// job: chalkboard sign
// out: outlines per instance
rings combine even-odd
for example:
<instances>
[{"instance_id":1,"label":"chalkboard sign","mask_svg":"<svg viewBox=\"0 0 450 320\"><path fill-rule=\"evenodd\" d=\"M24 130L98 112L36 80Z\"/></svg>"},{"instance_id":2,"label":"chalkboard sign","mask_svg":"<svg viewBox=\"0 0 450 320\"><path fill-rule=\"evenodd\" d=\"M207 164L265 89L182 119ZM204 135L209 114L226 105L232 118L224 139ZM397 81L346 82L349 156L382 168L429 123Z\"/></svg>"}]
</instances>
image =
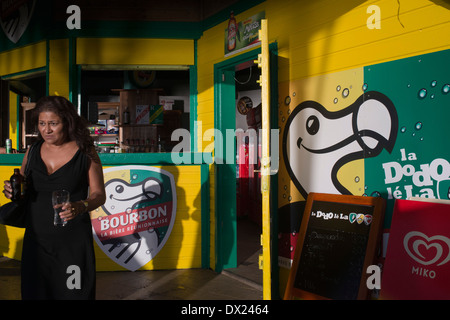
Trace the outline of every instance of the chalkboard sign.
<instances>
[{"instance_id":1,"label":"chalkboard sign","mask_svg":"<svg viewBox=\"0 0 450 320\"><path fill-rule=\"evenodd\" d=\"M385 200L379 197L371 197L310 193L308 196L302 221L292 267L290 273L285 295L285 299L292 299L296 297L304 299L337 299L341 300L366 299L369 293L366 284L367 275L366 271L368 266L376 263L376 258L381 238L381 227L383 222L385 207Z\"/></svg>"}]
</instances>

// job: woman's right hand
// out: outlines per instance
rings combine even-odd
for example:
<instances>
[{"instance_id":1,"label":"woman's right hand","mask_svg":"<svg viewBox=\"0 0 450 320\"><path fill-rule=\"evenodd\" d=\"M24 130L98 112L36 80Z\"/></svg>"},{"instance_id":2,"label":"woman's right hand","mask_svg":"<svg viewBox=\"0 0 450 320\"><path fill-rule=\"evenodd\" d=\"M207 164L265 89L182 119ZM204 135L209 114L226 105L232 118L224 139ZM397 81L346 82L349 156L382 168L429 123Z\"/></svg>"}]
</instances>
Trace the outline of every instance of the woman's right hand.
<instances>
[{"instance_id":1,"label":"woman's right hand","mask_svg":"<svg viewBox=\"0 0 450 320\"><path fill-rule=\"evenodd\" d=\"M4 183L4 188L3 192L5 196L7 199L11 199L12 195L12 188L11 184L9 180L5 180Z\"/></svg>"}]
</instances>

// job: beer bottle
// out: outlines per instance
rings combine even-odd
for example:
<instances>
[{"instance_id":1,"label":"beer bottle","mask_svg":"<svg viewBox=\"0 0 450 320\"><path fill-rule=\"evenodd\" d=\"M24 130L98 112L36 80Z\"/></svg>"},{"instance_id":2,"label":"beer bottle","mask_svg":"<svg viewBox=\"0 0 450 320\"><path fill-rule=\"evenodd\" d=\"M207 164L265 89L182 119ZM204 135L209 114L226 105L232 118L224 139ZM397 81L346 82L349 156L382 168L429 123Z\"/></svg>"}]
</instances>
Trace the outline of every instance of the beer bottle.
<instances>
[{"instance_id":1,"label":"beer bottle","mask_svg":"<svg viewBox=\"0 0 450 320\"><path fill-rule=\"evenodd\" d=\"M16 168L14 170L14 174L11 176L10 181L12 189L12 196L11 200L14 201L18 201L23 197L24 193L24 179L22 175L20 173L20 169Z\"/></svg>"},{"instance_id":2,"label":"beer bottle","mask_svg":"<svg viewBox=\"0 0 450 320\"><path fill-rule=\"evenodd\" d=\"M229 19L228 26L228 52L229 52L233 51L236 47L236 41L237 25L236 20L234 16L234 12L231 12L230 21Z\"/></svg>"}]
</instances>

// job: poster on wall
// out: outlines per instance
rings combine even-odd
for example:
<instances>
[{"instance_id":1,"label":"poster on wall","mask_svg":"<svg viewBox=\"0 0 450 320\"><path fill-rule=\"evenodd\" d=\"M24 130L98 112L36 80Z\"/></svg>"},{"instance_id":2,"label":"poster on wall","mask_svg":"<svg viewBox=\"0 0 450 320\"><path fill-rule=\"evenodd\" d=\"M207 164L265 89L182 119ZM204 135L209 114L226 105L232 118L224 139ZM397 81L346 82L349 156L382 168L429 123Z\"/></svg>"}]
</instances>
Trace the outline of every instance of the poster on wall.
<instances>
[{"instance_id":1,"label":"poster on wall","mask_svg":"<svg viewBox=\"0 0 450 320\"><path fill-rule=\"evenodd\" d=\"M36 0L28 0L16 1L0 0L0 24L3 31L6 36L11 42L16 43L18 42L26 30L33 15Z\"/></svg>"},{"instance_id":2,"label":"poster on wall","mask_svg":"<svg viewBox=\"0 0 450 320\"><path fill-rule=\"evenodd\" d=\"M106 201L98 210L91 212L91 219L94 237L97 244L106 255L117 264L131 271L135 271L153 259L164 246L171 233L176 216L177 199L173 174L161 169L147 166L118 166L104 169Z\"/></svg>"},{"instance_id":3,"label":"poster on wall","mask_svg":"<svg viewBox=\"0 0 450 320\"><path fill-rule=\"evenodd\" d=\"M448 126L450 97L450 50L437 52L371 66L364 68L364 81L371 89L381 91L394 101L399 119L397 140L391 154L382 154L378 157L365 160L366 194L379 194L387 199L389 208L385 222L385 228L389 229L395 200L413 197L420 197L450 200L450 151L447 147L450 134L450 127Z\"/></svg>"},{"instance_id":4,"label":"poster on wall","mask_svg":"<svg viewBox=\"0 0 450 320\"><path fill-rule=\"evenodd\" d=\"M435 300L450 299L450 267L450 228L450 205L446 204L424 201L396 200L395 202L385 264L383 270L380 297L384 299L404 299L408 300L417 299L423 300L428 299Z\"/></svg>"},{"instance_id":5,"label":"poster on wall","mask_svg":"<svg viewBox=\"0 0 450 320\"><path fill-rule=\"evenodd\" d=\"M311 192L373 196L380 196L388 200L383 229L389 231L394 201L411 197L422 197L444 199L450 199L450 150L446 147L450 129L446 122L450 115L450 111L447 107L450 102L450 49L414 57L287 82L279 84L279 120L281 143L280 167L278 181L281 191L279 195L279 265L290 268L307 195Z\"/></svg>"},{"instance_id":6,"label":"poster on wall","mask_svg":"<svg viewBox=\"0 0 450 320\"><path fill-rule=\"evenodd\" d=\"M226 57L230 55L235 54L243 50L248 49L260 43L259 38L259 31L261 27L261 20L265 18L265 12L261 12L242 21L237 21L235 17L233 12L231 12L229 21L228 22L228 26L225 30L224 46L225 56Z\"/></svg>"}]
</instances>

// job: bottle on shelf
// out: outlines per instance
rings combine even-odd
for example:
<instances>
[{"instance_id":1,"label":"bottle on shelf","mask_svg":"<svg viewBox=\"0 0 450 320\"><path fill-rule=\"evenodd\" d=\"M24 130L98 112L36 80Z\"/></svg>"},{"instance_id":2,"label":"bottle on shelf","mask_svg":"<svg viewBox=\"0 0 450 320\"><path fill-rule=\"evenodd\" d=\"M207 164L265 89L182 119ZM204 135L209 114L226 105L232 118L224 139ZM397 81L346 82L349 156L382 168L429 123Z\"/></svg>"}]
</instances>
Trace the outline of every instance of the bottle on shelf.
<instances>
[{"instance_id":1,"label":"bottle on shelf","mask_svg":"<svg viewBox=\"0 0 450 320\"><path fill-rule=\"evenodd\" d=\"M123 119L122 117L123 124L129 124L130 122L130 113L128 109L128 106L123 113Z\"/></svg>"},{"instance_id":2,"label":"bottle on shelf","mask_svg":"<svg viewBox=\"0 0 450 320\"><path fill-rule=\"evenodd\" d=\"M120 119L118 110L116 108L115 113L115 125L118 125L116 126L120 125Z\"/></svg>"},{"instance_id":3,"label":"bottle on shelf","mask_svg":"<svg viewBox=\"0 0 450 320\"><path fill-rule=\"evenodd\" d=\"M157 152L162 152L164 151L161 140L160 135L158 135L158 141L157 148Z\"/></svg>"}]
</instances>

